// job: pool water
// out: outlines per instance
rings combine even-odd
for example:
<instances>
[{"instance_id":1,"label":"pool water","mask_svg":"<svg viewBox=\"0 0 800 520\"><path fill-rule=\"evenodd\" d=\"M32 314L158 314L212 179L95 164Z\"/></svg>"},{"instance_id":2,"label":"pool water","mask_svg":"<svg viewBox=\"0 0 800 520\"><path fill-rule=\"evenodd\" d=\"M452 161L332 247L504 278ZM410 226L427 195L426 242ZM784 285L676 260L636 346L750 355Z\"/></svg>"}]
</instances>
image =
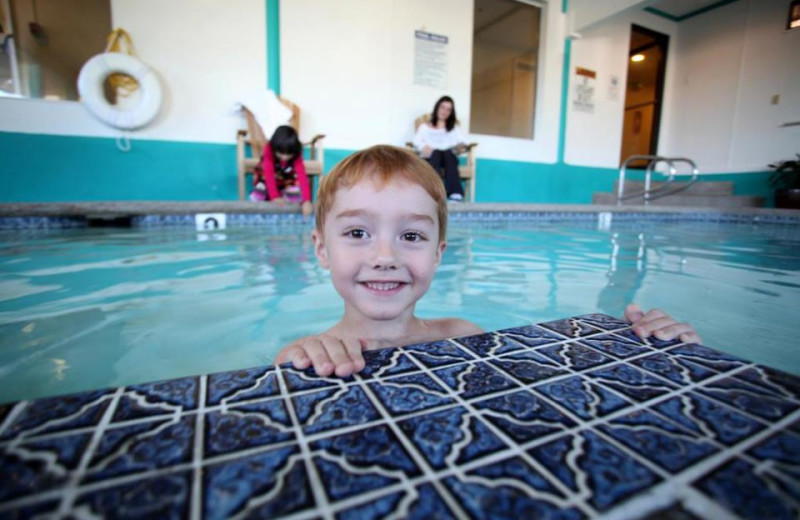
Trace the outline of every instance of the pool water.
<instances>
[{"instance_id":1,"label":"pool water","mask_svg":"<svg viewBox=\"0 0 800 520\"><path fill-rule=\"evenodd\" d=\"M99 229L0 233L0 402L4 402L268 364L283 345L300 336L320 332L337 321L343 309L326 272L317 265L312 248L309 223L289 223L258 228L240 228L212 234L179 229ZM452 222L448 248L431 289L416 308L421 317L459 316L493 330L594 312L621 316L627 302L635 301L645 308L658 307L694 325L708 346L800 375L800 358L795 331L800 295L800 230L797 226L659 222L600 229L593 223L480 222Z\"/></svg>"}]
</instances>

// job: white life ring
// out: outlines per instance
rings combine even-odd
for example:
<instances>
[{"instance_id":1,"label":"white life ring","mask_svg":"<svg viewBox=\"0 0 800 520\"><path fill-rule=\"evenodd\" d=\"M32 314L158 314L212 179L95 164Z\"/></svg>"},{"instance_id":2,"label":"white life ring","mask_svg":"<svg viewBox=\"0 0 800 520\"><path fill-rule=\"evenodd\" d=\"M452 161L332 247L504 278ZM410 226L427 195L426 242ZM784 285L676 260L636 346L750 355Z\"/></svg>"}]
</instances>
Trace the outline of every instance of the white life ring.
<instances>
[{"instance_id":1,"label":"white life ring","mask_svg":"<svg viewBox=\"0 0 800 520\"><path fill-rule=\"evenodd\" d=\"M96 55L89 59L81 69L78 79L78 88L82 101L93 115L111 126L123 129L135 129L146 125L152 121L159 111L161 103L161 86L154 72L146 65L129 54L110 52ZM104 83L110 74L121 73L131 76L138 82L142 97L136 107L128 110L123 110L109 103L104 94Z\"/></svg>"}]
</instances>

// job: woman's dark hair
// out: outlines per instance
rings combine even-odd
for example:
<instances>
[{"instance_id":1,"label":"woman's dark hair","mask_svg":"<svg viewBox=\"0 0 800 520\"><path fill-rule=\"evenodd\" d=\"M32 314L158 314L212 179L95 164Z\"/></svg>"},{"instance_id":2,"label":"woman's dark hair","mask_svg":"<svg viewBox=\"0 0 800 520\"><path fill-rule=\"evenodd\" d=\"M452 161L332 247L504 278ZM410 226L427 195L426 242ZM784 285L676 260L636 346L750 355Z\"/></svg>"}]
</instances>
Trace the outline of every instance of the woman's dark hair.
<instances>
[{"instance_id":1,"label":"woman's dark hair","mask_svg":"<svg viewBox=\"0 0 800 520\"><path fill-rule=\"evenodd\" d=\"M431 117L431 122L432 126L436 127L438 120L437 114L440 106L443 102L450 102L452 107L452 111L445 123L446 128L448 132L452 130L456 123L456 117L455 106L454 102L452 98L448 96L442 96L436 103L433 110Z\"/></svg>"},{"instance_id":2,"label":"woman's dark hair","mask_svg":"<svg viewBox=\"0 0 800 520\"><path fill-rule=\"evenodd\" d=\"M302 152L302 146L297 133L292 126L284 125L278 127L273 134L270 140L270 144L273 154L277 153L288 154L295 158L301 156Z\"/></svg>"}]
</instances>

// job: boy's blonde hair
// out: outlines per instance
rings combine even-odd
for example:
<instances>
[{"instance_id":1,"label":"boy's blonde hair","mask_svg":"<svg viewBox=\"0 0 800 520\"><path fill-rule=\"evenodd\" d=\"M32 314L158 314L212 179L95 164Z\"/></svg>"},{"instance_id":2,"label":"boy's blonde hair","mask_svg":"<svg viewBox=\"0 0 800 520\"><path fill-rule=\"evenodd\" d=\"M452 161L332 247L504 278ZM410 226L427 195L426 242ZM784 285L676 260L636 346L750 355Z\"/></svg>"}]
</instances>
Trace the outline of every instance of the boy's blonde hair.
<instances>
[{"instance_id":1,"label":"boy's blonde hair","mask_svg":"<svg viewBox=\"0 0 800 520\"><path fill-rule=\"evenodd\" d=\"M381 188L391 181L400 179L421 186L433 199L437 206L439 241L445 241L447 221L447 207L446 194L442 180L430 164L413 153L402 148L386 145L376 145L349 156L335 166L321 181L318 189L315 216L317 230L322 232L326 218L334 203L334 198L338 189L351 187L359 182L366 176L374 180Z\"/></svg>"}]
</instances>

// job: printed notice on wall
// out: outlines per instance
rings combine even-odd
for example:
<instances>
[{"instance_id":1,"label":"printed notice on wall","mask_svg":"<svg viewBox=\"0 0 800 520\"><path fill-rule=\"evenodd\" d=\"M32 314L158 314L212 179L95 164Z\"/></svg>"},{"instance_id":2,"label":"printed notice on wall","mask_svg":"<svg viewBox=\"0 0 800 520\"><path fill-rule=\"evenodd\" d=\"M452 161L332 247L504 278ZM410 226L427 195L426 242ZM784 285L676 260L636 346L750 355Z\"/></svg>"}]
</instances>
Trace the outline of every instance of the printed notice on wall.
<instances>
[{"instance_id":1,"label":"printed notice on wall","mask_svg":"<svg viewBox=\"0 0 800 520\"><path fill-rule=\"evenodd\" d=\"M441 89L447 89L447 66L448 57L447 53L448 37L417 30L415 34L415 53L414 84L435 87Z\"/></svg>"},{"instance_id":2,"label":"printed notice on wall","mask_svg":"<svg viewBox=\"0 0 800 520\"><path fill-rule=\"evenodd\" d=\"M576 67L575 74L575 87L573 101L573 108L577 111L589 113L593 113L595 105L595 91L596 73L595 71L579 67Z\"/></svg>"}]
</instances>

